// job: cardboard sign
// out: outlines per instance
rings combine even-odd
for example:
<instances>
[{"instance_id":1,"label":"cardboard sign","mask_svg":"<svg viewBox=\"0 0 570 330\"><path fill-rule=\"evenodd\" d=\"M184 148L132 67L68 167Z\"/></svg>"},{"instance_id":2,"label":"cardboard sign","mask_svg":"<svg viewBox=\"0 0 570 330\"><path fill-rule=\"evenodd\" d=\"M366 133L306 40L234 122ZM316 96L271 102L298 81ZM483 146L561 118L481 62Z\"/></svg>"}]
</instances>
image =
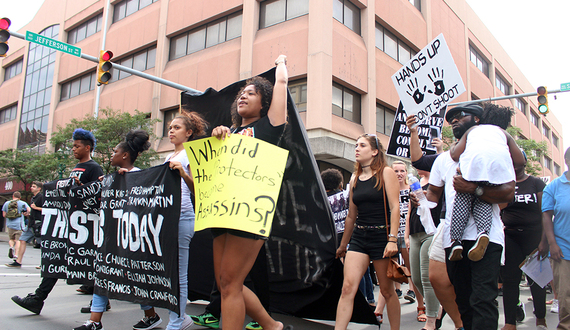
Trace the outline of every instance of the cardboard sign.
<instances>
[{"instance_id":1,"label":"cardboard sign","mask_svg":"<svg viewBox=\"0 0 570 330\"><path fill-rule=\"evenodd\" d=\"M458 96L466 90L442 33L441 34L431 42L393 75L392 79L402 103L408 114L416 114L420 123L423 122L433 114L438 112Z\"/></svg>"},{"instance_id":2,"label":"cardboard sign","mask_svg":"<svg viewBox=\"0 0 570 330\"><path fill-rule=\"evenodd\" d=\"M238 134L234 134L224 140L219 140L214 137L184 143L194 178L196 203L195 208L195 230L199 231L208 228L227 228L236 229L268 237L271 229L272 222L276 207L288 153L288 151L261 140Z\"/></svg>"}]
</instances>

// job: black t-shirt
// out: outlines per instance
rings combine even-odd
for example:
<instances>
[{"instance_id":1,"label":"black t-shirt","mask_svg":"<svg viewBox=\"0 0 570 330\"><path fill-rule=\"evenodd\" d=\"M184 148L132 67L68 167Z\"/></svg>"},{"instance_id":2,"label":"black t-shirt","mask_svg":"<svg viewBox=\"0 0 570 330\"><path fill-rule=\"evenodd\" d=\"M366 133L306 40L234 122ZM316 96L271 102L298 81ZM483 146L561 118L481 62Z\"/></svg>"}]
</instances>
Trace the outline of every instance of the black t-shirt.
<instances>
[{"instance_id":1,"label":"black t-shirt","mask_svg":"<svg viewBox=\"0 0 570 330\"><path fill-rule=\"evenodd\" d=\"M33 225L36 222L41 222L42 220L42 212L31 208L30 217L29 216L30 221L29 225ZM43 196L43 192L41 190L40 192L31 198L31 204L35 204L35 206L40 207L42 207L44 198Z\"/></svg>"},{"instance_id":2,"label":"black t-shirt","mask_svg":"<svg viewBox=\"0 0 570 330\"><path fill-rule=\"evenodd\" d=\"M353 195L352 197L353 203L357 206L358 214L355 224L367 226L373 226L386 225L386 218L385 214L386 210L384 203L384 190L383 186L379 191L374 187L376 183L376 177L372 177L365 181L358 180L356 186L353 190ZM390 223L389 206L388 208L388 223Z\"/></svg>"},{"instance_id":3,"label":"black t-shirt","mask_svg":"<svg viewBox=\"0 0 570 330\"><path fill-rule=\"evenodd\" d=\"M81 163L76 164L75 168L70 173L69 177L78 177L79 181L83 184L91 182L96 180L103 175L103 171L100 165L91 159L87 162Z\"/></svg>"},{"instance_id":4,"label":"black t-shirt","mask_svg":"<svg viewBox=\"0 0 570 330\"><path fill-rule=\"evenodd\" d=\"M277 145L281 136L284 132L285 124L277 126L272 126L267 115L248 125L237 128L231 133L237 134L244 135L256 138L272 144Z\"/></svg>"},{"instance_id":5,"label":"black t-shirt","mask_svg":"<svg viewBox=\"0 0 570 330\"><path fill-rule=\"evenodd\" d=\"M541 220L542 214L541 208L539 202L538 193L542 192L546 185L541 179L531 176L521 182L516 182L515 195L514 201L508 204L508 206L502 210L502 221L506 227L525 229L540 229L542 224Z\"/></svg>"},{"instance_id":6,"label":"black t-shirt","mask_svg":"<svg viewBox=\"0 0 570 330\"><path fill-rule=\"evenodd\" d=\"M412 206L409 212L410 216L409 218L410 226L410 230L409 234L411 235L417 233L425 232L425 229L422 224L419 215L417 215L417 207ZM431 209L431 215L435 226L437 227L440 222L440 217L442 206L444 203L444 194L442 194L439 201L437 206ZM429 184L427 184L422 187L426 191L429 185Z\"/></svg>"},{"instance_id":7,"label":"black t-shirt","mask_svg":"<svg viewBox=\"0 0 570 330\"><path fill-rule=\"evenodd\" d=\"M417 169L426 171L431 172L431 169L435 161L435 159L440 155L438 154L433 154L429 155L423 155L421 158L414 162L412 162L412 166Z\"/></svg>"}]
</instances>

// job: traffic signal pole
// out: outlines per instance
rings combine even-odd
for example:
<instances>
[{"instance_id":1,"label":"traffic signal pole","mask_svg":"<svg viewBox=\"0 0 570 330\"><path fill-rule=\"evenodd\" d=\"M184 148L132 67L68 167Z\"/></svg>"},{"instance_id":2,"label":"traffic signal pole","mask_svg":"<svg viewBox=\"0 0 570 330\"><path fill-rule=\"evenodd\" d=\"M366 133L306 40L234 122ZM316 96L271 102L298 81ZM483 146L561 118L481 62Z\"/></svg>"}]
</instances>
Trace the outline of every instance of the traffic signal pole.
<instances>
[{"instance_id":1,"label":"traffic signal pole","mask_svg":"<svg viewBox=\"0 0 570 330\"><path fill-rule=\"evenodd\" d=\"M112 63L112 67L119 70L124 71L136 76L158 83L180 90L196 94L202 93L201 92L192 88L170 81L149 74L127 67L114 63ZM100 63L97 57L82 53L81 53L80 57L87 60L97 63ZM26 40L25 35L13 31L8 32L14 37Z\"/></svg>"},{"instance_id":2,"label":"traffic signal pole","mask_svg":"<svg viewBox=\"0 0 570 330\"><path fill-rule=\"evenodd\" d=\"M483 102L490 101L494 101L524 97L536 96L539 94L536 92L530 92L532 93L517 94L491 98L473 100L469 101L459 102L448 104L448 106L453 106L464 105ZM564 92L569 92L570 90L565 90L557 89L555 90L550 90L549 89L548 94L554 94Z\"/></svg>"}]
</instances>

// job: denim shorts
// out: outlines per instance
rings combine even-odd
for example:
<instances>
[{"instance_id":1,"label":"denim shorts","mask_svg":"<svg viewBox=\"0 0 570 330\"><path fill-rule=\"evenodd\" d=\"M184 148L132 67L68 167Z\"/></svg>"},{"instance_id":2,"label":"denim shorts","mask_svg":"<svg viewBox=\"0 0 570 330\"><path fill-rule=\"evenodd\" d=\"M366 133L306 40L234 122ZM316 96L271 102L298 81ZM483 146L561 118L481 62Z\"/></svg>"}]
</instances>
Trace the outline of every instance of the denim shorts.
<instances>
[{"instance_id":1,"label":"denim shorts","mask_svg":"<svg viewBox=\"0 0 570 330\"><path fill-rule=\"evenodd\" d=\"M268 240L268 237L266 237L247 232L239 230L226 228L211 228L211 232L214 238L226 233L231 234L235 236L251 239L258 240Z\"/></svg>"},{"instance_id":2,"label":"denim shorts","mask_svg":"<svg viewBox=\"0 0 570 330\"><path fill-rule=\"evenodd\" d=\"M363 253L369 255L371 260L377 260L384 259L383 255L387 242L387 232L385 228L381 229L362 229L355 227L351 238L348 250L351 251Z\"/></svg>"}]
</instances>

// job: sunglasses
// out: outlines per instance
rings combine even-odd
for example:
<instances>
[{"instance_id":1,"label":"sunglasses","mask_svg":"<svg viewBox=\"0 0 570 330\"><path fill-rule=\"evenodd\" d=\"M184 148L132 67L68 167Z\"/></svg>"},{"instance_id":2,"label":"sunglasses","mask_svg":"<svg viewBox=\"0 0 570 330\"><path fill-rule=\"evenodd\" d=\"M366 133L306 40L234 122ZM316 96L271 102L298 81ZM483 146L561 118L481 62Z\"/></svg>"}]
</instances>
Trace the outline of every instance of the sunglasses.
<instances>
[{"instance_id":1,"label":"sunglasses","mask_svg":"<svg viewBox=\"0 0 570 330\"><path fill-rule=\"evenodd\" d=\"M454 119L458 119L458 120L468 115L470 115L470 113L466 113L465 111L461 111L451 117L448 122L451 123Z\"/></svg>"},{"instance_id":2,"label":"sunglasses","mask_svg":"<svg viewBox=\"0 0 570 330\"><path fill-rule=\"evenodd\" d=\"M373 134L365 134L368 136L374 137L374 140L376 144L376 148L379 150L380 150L379 147L378 139L377 135Z\"/></svg>"}]
</instances>

